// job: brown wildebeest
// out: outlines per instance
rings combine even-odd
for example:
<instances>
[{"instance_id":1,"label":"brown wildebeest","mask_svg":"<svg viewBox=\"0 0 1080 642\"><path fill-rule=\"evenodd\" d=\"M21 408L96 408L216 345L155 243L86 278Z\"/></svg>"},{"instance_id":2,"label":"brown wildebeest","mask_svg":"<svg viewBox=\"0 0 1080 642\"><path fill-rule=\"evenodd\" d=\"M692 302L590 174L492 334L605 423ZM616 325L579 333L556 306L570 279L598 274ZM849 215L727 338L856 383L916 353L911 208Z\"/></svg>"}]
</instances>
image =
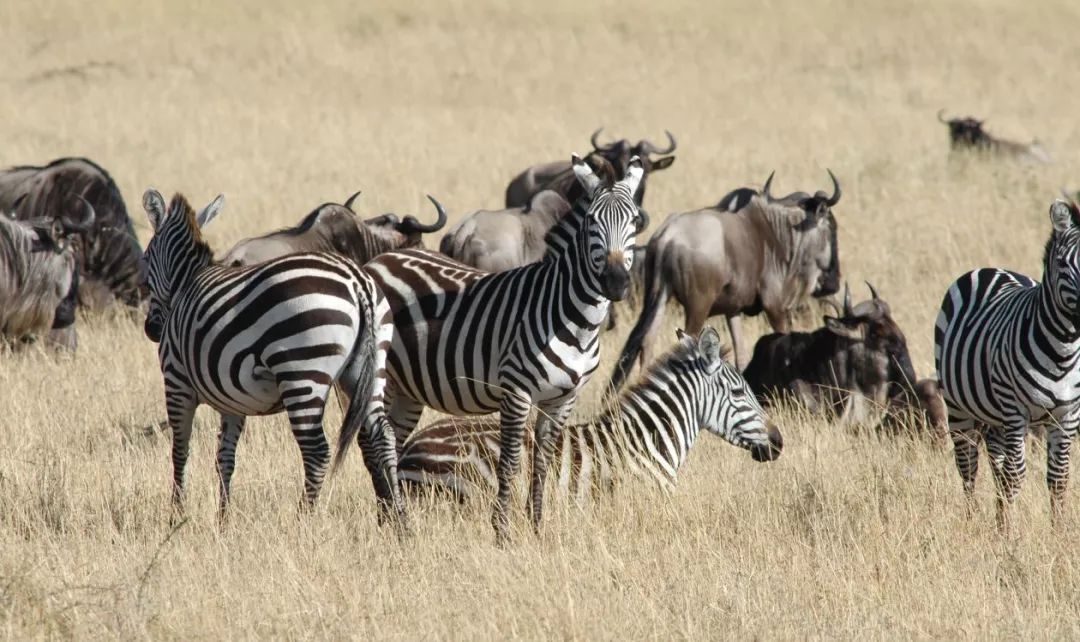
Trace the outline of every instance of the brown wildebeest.
<instances>
[{"instance_id":1,"label":"brown wildebeest","mask_svg":"<svg viewBox=\"0 0 1080 642\"><path fill-rule=\"evenodd\" d=\"M342 205L330 203L321 205L304 217L298 225L261 236L242 240L233 246L220 261L234 266L255 264L292 253L322 251L333 252L349 258L361 266L382 252L413 247L423 247L422 235L440 230L447 221L446 212L438 201L428 195L437 212L437 221L428 225L421 224L412 214L400 219L394 214L386 214L363 221L359 220L351 207L360 193L356 192Z\"/></svg>"},{"instance_id":2,"label":"brown wildebeest","mask_svg":"<svg viewBox=\"0 0 1080 642\"><path fill-rule=\"evenodd\" d=\"M78 222L70 222L64 217L21 222L0 215L0 337L7 343L33 340L48 334L50 343L74 350L77 342L74 326L78 291L79 273L72 240L93 228L94 210L87 202L85 218Z\"/></svg>"},{"instance_id":3,"label":"brown wildebeest","mask_svg":"<svg viewBox=\"0 0 1080 642\"><path fill-rule=\"evenodd\" d=\"M19 166L0 172L0 211L11 212L20 220L45 219L77 219L79 198L85 199L96 212L93 227L77 237L75 247L81 274L78 297L81 306L91 309L104 309L115 300L134 307L143 299L141 264L142 251L118 187L110 175L96 163L84 158L60 158L44 166Z\"/></svg>"},{"instance_id":4,"label":"brown wildebeest","mask_svg":"<svg viewBox=\"0 0 1080 642\"><path fill-rule=\"evenodd\" d=\"M741 314L755 315L764 311L773 329L781 333L790 330L790 313L808 296L825 297L839 291L838 229L832 210L842 196L839 183L830 170L834 194L796 192L778 199L770 195L771 176L761 193L750 195L735 213L728 210L739 198L729 193L717 206L670 216L650 239L645 256L643 309L618 360L611 383L612 388L619 389L640 354L642 365L649 363L650 343L661 323L668 299L672 296L684 306L687 333L698 333L711 315L726 315L738 366L742 368L747 361L741 333Z\"/></svg>"},{"instance_id":5,"label":"brown wildebeest","mask_svg":"<svg viewBox=\"0 0 1080 642\"><path fill-rule=\"evenodd\" d=\"M971 117L943 119L943 109L937 113L938 120L949 127L951 150L956 151L972 151L1004 158L1010 158L1028 164L1044 164L1052 162L1050 155L1037 140L1025 144L998 138L986 132L983 128L985 121Z\"/></svg>"},{"instance_id":6,"label":"brown wildebeest","mask_svg":"<svg viewBox=\"0 0 1080 642\"><path fill-rule=\"evenodd\" d=\"M603 127L593 133L590 139L594 149L585 160L598 172L596 159L601 158L611 165L613 171L612 182L624 178L630 159L636 155L641 160L645 175L633 199L640 207L644 197L647 177L651 172L665 169L673 163L675 156L669 156L677 147L677 142L671 132L665 132L669 141L668 147L661 149L646 140L641 140L635 145L624 139L601 145L598 139ZM559 193L572 203L576 200L576 194L572 193L577 183L570 163L564 160L532 166L515 177L506 188L505 207L510 208L526 206L534 195L542 190L549 189ZM654 160L651 156L664 156Z\"/></svg>"},{"instance_id":7,"label":"brown wildebeest","mask_svg":"<svg viewBox=\"0 0 1080 642\"><path fill-rule=\"evenodd\" d=\"M774 333L761 337L755 346L752 359L742 374L763 405L767 405L779 396L787 395L814 412L829 412L844 421L864 421L876 413L879 418L885 410L890 391L910 389L916 380L904 334L892 318L890 307L868 283L873 298L852 307L849 291L845 288L843 309L840 317L824 316L824 326L811 332Z\"/></svg>"}]
</instances>

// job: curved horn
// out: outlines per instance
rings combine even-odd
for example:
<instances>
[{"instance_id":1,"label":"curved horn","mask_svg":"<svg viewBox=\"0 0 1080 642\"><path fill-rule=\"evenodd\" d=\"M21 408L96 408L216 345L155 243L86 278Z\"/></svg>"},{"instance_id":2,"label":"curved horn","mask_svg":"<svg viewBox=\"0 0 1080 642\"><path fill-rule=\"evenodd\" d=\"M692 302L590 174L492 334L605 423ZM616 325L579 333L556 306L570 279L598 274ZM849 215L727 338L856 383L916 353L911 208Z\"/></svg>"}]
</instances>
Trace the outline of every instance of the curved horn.
<instances>
[{"instance_id":1,"label":"curved horn","mask_svg":"<svg viewBox=\"0 0 1080 642\"><path fill-rule=\"evenodd\" d=\"M344 207L355 213L355 210L353 209L353 205L356 199L361 195L362 191L358 190L347 199L344 203Z\"/></svg>"},{"instance_id":2,"label":"curved horn","mask_svg":"<svg viewBox=\"0 0 1080 642\"><path fill-rule=\"evenodd\" d=\"M770 192L771 183L775 174L775 170L773 170L768 177L763 186L762 191L762 195L770 202L774 200Z\"/></svg>"},{"instance_id":3,"label":"curved horn","mask_svg":"<svg viewBox=\"0 0 1080 642\"><path fill-rule=\"evenodd\" d=\"M418 219L411 215L405 216L398 229L405 234L420 233L433 233L443 228L447 221L447 215L442 205L431 195L426 196L433 204L437 212L437 220L433 223L429 225L421 224Z\"/></svg>"},{"instance_id":4,"label":"curved horn","mask_svg":"<svg viewBox=\"0 0 1080 642\"><path fill-rule=\"evenodd\" d=\"M845 317L852 316L853 313L849 286L847 282L845 282L844 294L843 303L843 314Z\"/></svg>"},{"instance_id":5,"label":"curved horn","mask_svg":"<svg viewBox=\"0 0 1080 642\"><path fill-rule=\"evenodd\" d=\"M868 281L864 281L871 293L873 301L879 301L880 299L878 293L872 284Z\"/></svg>"},{"instance_id":6,"label":"curved horn","mask_svg":"<svg viewBox=\"0 0 1080 642\"><path fill-rule=\"evenodd\" d=\"M937 119L943 124L949 124L949 121L943 119L944 107L937 112Z\"/></svg>"},{"instance_id":7,"label":"curved horn","mask_svg":"<svg viewBox=\"0 0 1080 642\"><path fill-rule=\"evenodd\" d=\"M677 147L677 141L670 131L665 130L665 133L668 139L669 144L667 148L662 150L657 148L654 144L647 140L642 141L642 151L647 154L666 155L674 152Z\"/></svg>"},{"instance_id":8,"label":"curved horn","mask_svg":"<svg viewBox=\"0 0 1080 642\"><path fill-rule=\"evenodd\" d=\"M596 151L605 151L611 147L611 145L602 146L598 142L598 137L604 128L602 127L594 131L590 137L590 141Z\"/></svg>"},{"instance_id":9,"label":"curved horn","mask_svg":"<svg viewBox=\"0 0 1080 642\"><path fill-rule=\"evenodd\" d=\"M825 202L831 207L836 205L840 199L842 194L839 182L831 170L827 168L827 171L833 183L833 195Z\"/></svg>"},{"instance_id":10,"label":"curved horn","mask_svg":"<svg viewBox=\"0 0 1080 642\"><path fill-rule=\"evenodd\" d=\"M831 297L819 299L819 302L823 305L830 307L833 309L835 315L839 317L844 315L839 305Z\"/></svg>"},{"instance_id":11,"label":"curved horn","mask_svg":"<svg viewBox=\"0 0 1080 642\"><path fill-rule=\"evenodd\" d=\"M645 230L648 226L650 222L650 216L644 208L638 207L639 219L638 224L635 230L635 234L640 233Z\"/></svg>"},{"instance_id":12,"label":"curved horn","mask_svg":"<svg viewBox=\"0 0 1080 642\"><path fill-rule=\"evenodd\" d=\"M61 223L64 230L69 233L81 233L85 234L91 230L96 217L95 211L91 203L81 195L77 195L77 198L83 202L86 214L83 219L75 224L61 219Z\"/></svg>"}]
</instances>

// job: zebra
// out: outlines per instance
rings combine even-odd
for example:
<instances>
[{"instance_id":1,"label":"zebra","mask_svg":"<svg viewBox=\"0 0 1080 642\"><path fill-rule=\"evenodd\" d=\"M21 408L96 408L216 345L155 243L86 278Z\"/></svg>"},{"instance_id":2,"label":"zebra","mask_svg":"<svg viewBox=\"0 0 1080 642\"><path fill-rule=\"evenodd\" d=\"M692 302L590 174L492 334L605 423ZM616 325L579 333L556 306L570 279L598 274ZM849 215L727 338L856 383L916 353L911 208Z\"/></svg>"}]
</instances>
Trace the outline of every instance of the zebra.
<instances>
[{"instance_id":1,"label":"zebra","mask_svg":"<svg viewBox=\"0 0 1080 642\"><path fill-rule=\"evenodd\" d=\"M968 503L969 514L974 511L973 493L978 465L978 444L984 440L997 488L997 522L1002 531L1009 529L1008 506L1014 501L1026 470L1025 437L1029 424L1047 424L1047 474L1053 522L1059 522L1069 475L1069 449L1080 421L1080 212L1075 205L1057 200L1049 209L1053 230L1044 252L1044 275L1042 283L1005 269L987 268L971 271L957 279L945 293L935 326L935 364L948 414L955 459Z\"/></svg>"},{"instance_id":2,"label":"zebra","mask_svg":"<svg viewBox=\"0 0 1080 642\"><path fill-rule=\"evenodd\" d=\"M537 448L533 451L532 484L528 502L534 531L539 533L546 468L556 438L580 391L599 365L599 330L612 300L621 300L628 292L633 255L632 248L639 215L633 196L643 176L641 159L633 158L623 180L605 185L575 153L571 163L585 194L547 235L547 253L541 262L493 274L482 272L434 252L414 249L383 253L364 266L388 298L396 327L387 362L390 384L389 420L402 443L415 427L425 406L453 415L501 413L500 439L502 446L498 468L499 490L492 519L498 543L508 540L508 508L512 480L516 477L525 425L533 403L541 410L535 428Z\"/></svg>"},{"instance_id":3,"label":"zebra","mask_svg":"<svg viewBox=\"0 0 1080 642\"><path fill-rule=\"evenodd\" d=\"M707 326L697 338L678 330L678 344L650 368L640 383L622 394L618 405L588 423L568 425L555 445L554 455L559 491L583 501L594 488L610 487L627 471L650 479L666 490L674 488L678 472L702 428L749 452L755 461L772 461L779 457L784 442L778 429L768 421L763 410L739 371L727 362L717 331ZM399 475L403 482L445 488L463 500L483 488L495 488L494 466L499 457L499 423L492 419L464 420L449 417L415 432L404 446L399 462Z\"/></svg>"},{"instance_id":4,"label":"zebra","mask_svg":"<svg viewBox=\"0 0 1080 642\"><path fill-rule=\"evenodd\" d=\"M303 458L305 490L301 506L310 509L316 502L329 460L329 449L322 426L326 398L336 381L352 399L343 424L354 434L359 432L364 458L378 495L381 521L389 515L403 526L404 506L397 480L395 443L384 409L385 358L393 330L387 303L371 279L352 262L329 253L297 253L249 267L224 266L213 262L211 248L202 240L201 229L219 213L225 199L220 195L197 214L180 193L173 197L167 209L160 193L150 188L142 200L154 233L143 256L150 301L144 331L157 344L164 381L166 408L172 435L172 501L174 519L183 514L185 469L195 407L204 402L222 413L217 456L221 520L226 516L237 445L247 416L286 412ZM339 449L335 469L347 450Z\"/></svg>"}]
</instances>

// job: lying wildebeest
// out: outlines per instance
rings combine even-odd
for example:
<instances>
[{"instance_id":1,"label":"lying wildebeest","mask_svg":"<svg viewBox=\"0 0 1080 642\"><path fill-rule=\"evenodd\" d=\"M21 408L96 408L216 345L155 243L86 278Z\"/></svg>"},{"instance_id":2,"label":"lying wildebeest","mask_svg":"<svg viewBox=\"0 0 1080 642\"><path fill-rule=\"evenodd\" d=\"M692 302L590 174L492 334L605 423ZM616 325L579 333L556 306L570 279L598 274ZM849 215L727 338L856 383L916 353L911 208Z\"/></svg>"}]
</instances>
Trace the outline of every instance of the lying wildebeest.
<instances>
[{"instance_id":1,"label":"lying wildebeest","mask_svg":"<svg viewBox=\"0 0 1080 642\"><path fill-rule=\"evenodd\" d=\"M874 412L879 417L884 412L889 392L915 383L915 376L904 335L892 317L888 304L880 298L874 288L868 284L873 298L853 307L846 287L842 314L838 317L824 316L824 326L812 332L773 333L762 337L755 346L752 359L742 374L765 406L779 396L787 395L814 412L831 412L844 421L864 421Z\"/></svg>"},{"instance_id":2,"label":"lying wildebeest","mask_svg":"<svg viewBox=\"0 0 1080 642\"><path fill-rule=\"evenodd\" d=\"M49 335L51 343L71 349L75 349L77 339L73 328L78 289L79 275L72 240L91 229L94 219L94 210L87 203L85 218L78 222L69 222L65 217L30 221L18 221L0 215L0 338L7 344L35 339L39 336Z\"/></svg>"},{"instance_id":3,"label":"lying wildebeest","mask_svg":"<svg viewBox=\"0 0 1080 642\"><path fill-rule=\"evenodd\" d=\"M402 219L391 213L363 221L358 218L352 208L358 192L348 198L343 205L329 203L321 205L304 217L298 225L261 236L242 240L233 246L220 261L228 266L251 265L296 252L328 251L344 256L361 266L380 253L391 250L423 246L421 235L438 231L446 224L447 216L441 204L432 197L428 196L437 211L437 221L429 225L422 224L413 215L407 215Z\"/></svg>"},{"instance_id":4,"label":"lying wildebeest","mask_svg":"<svg viewBox=\"0 0 1080 642\"><path fill-rule=\"evenodd\" d=\"M946 443L948 435L948 420L947 413L938 383L935 379L927 378L916 382L911 387L894 382L890 386L890 394L884 415L879 426L880 431L895 435L926 429L931 438L943 445Z\"/></svg>"},{"instance_id":5,"label":"lying wildebeest","mask_svg":"<svg viewBox=\"0 0 1080 642\"><path fill-rule=\"evenodd\" d=\"M86 158L60 158L44 166L19 166L0 172L0 211L13 213L19 220L50 219L76 219L79 198L85 199L95 211L93 227L77 237L76 254L81 274L78 297L80 305L92 309L103 309L116 300L134 307L143 299L140 257L142 251L118 187L113 179L103 168Z\"/></svg>"},{"instance_id":6,"label":"lying wildebeest","mask_svg":"<svg viewBox=\"0 0 1080 642\"><path fill-rule=\"evenodd\" d=\"M949 127L951 149L955 151L972 151L1017 160L1024 163L1034 164L1039 163L1043 164L1052 162L1050 155L1037 140L1025 144L998 138L986 132L983 128L985 121L971 117L943 119L943 109L937 113L938 120Z\"/></svg>"},{"instance_id":7,"label":"lying wildebeest","mask_svg":"<svg viewBox=\"0 0 1080 642\"><path fill-rule=\"evenodd\" d=\"M677 142L671 132L666 132L670 145L662 150L647 140L641 140L635 145L624 139L605 144L598 142L601 127L593 133L590 139L594 150L585 160L597 171L596 158L603 158L614 170L613 180L621 180L625 175L630 159L635 156L640 157L645 174L633 198L640 207L643 201L646 187L646 179L651 172L665 169L673 163L675 156L669 156L677 147ZM570 162L557 161L532 166L515 177L506 188L505 207L510 208L526 206L535 194L546 189L554 190L571 202L576 200L573 193L576 183ZM651 156L664 156L655 159Z\"/></svg>"},{"instance_id":8,"label":"lying wildebeest","mask_svg":"<svg viewBox=\"0 0 1080 642\"><path fill-rule=\"evenodd\" d=\"M765 313L773 329L781 333L790 330L790 313L809 296L826 297L839 291L838 229L832 210L842 196L839 183L830 170L834 194L796 192L777 199L770 194L771 177L760 194L735 190L747 197L736 212L729 209L740 198L729 193L717 206L670 216L649 241L644 262L644 307L617 362L611 385L619 389L640 353L642 365L649 363L651 342L662 320L668 299L673 296L685 307L685 330L691 334L698 333L711 315L724 314L727 318L737 365L742 368L746 361L739 316Z\"/></svg>"},{"instance_id":9,"label":"lying wildebeest","mask_svg":"<svg viewBox=\"0 0 1080 642\"><path fill-rule=\"evenodd\" d=\"M542 190L533 196L527 207L510 208L502 210L480 210L467 215L444 235L440 243L440 252L473 267L490 272L498 272L541 261L547 251L546 234L571 208L570 203L554 190ZM631 271L631 293L639 291L641 271L638 262L645 249L635 245L635 262ZM638 234L648 225L648 214L639 208ZM609 307L608 330L616 324L615 307Z\"/></svg>"}]
</instances>

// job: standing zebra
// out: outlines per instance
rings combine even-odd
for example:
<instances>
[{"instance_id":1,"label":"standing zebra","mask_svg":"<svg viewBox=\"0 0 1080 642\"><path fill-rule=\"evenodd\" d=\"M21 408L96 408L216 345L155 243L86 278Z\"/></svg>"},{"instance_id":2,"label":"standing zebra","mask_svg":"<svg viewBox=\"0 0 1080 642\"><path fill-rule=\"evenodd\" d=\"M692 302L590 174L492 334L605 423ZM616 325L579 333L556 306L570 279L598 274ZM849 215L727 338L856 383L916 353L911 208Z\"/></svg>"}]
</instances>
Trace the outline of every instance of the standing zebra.
<instances>
[{"instance_id":1,"label":"standing zebra","mask_svg":"<svg viewBox=\"0 0 1080 642\"><path fill-rule=\"evenodd\" d=\"M395 335L387 361L391 384L390 420L399 439L404 440L416 426L425 405L452 415L501 413L499 491L492 519L498 541L505 541L509 532L507 512L512 482L517 473L524 430L532 403L539 407L529 500L534 531L539 529L547 464L556 439L580 391L599 364L599 326L606 316L611 300L621 300L627 293L638 212L633 197L643 174L640 160L634 157L623 179L607 187L576 154L572 160L575 175L587 194L547 233L547 253L542 261L491 275L429 251L411 250L383 253L365 266L387 297L394 316Z\"/></svg>"},{"instance_id":2,"label":"standing zebra","mask_svg":"<svg viewBox=\"0 0 1080 642\"><path fill-rule=\"evenodd\" d=\"M215 407L222 415L217 458L221 517L225 517L237 444L247 416L287 412L304 461L306 506L316 501L330 457L323 429L324 406L331 387L339 380L352 400L343 425L354 434L360 432L364 459L373 480L383 516L392 509L395 517L404 518L396 471L396 450L383 405L386 350L392 334L388 305L370 277L349 261L327 253L294 254L250 267L232 267L214 264L209 246L202 240L201 229L217 215L224 201L221 195L197 215L182 195L174 196L167 209L161 195L151 188L142 200L154 233L144 255L150 300L145 332L159 347L159 358L164 379L167 415L172 431L173 505L177 515L183 510L184 473L195 409L201 402Z\"/></svg>"},{"instance_id":3,"label":"standing zebra","mask_svg":"<svg viewBox=\"0 0 1080 642\"><path fill-rule=\"evenodd\" d=\"M1069 473L1069 449L1080 422L1080 244L1080 213L1075 205L1056 200L1049 210L1053 231L1044 252L1044 275L1042 283L1003 269L985 268L962 275L946 292L935 326L935 363L949 417L949 426L955 449L955 459L971 509L978 462L978 443L984 439L997 486L997 515L1000 528L1008 530L1008 505L1014 501L1025 472L1025 434L1030 423L1047 423L1047 481L1051 495L1051 511L1055 524L1060 517Z\"/></svg>"},{"instance_id":4,"label":"standing zebra","mask_svg":"<svg viewBox=\"0 0 1080 642\"><path fill-rule=\"evenodd\" d=\"M618 406L590 422L566 426L553 451L560 491L583 500L592 488L614 484L624 469L651 478L667 490L675 485L677 473L702 427L739 447L749 450L755 461L772 461L780 455L783 441L777 428L768 424L761 408L739 371L725 360L717 330L706 326L698 339L679 331L679 344L648 370L641 383L622 394ZM478 490L474 485L497 486L493 471L500 454L498 422L491 419L460 420L450 417L415 432L408 441L399 460L399 475L403 481L445 487L463 498Z\"/></svg>"}]
</instances>

